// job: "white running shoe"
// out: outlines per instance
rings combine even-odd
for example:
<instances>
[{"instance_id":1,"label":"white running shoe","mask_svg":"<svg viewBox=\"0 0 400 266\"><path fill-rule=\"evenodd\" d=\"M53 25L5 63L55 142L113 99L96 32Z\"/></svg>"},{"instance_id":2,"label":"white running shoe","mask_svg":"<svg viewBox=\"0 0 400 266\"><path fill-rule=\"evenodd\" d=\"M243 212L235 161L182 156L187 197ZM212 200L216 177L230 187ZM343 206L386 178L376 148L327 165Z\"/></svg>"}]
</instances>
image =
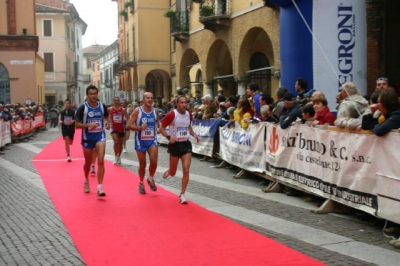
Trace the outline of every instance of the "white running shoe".
<instances>
[{"instance_id":1,"label":"white running shoe","mask_svg":"<svg viewBox=\"0 0 400 266\"><path fill-rule=\"evenodd\" d=\"M120 165L121 165L121 158L119 156L118 159L117 163Z\"/></svg>"},{"instance_id":2,"label":"white running shoe","mask_svg":"<svg viewBox=\"0 0 400 266\"><path fill-rule=\"evenodd\" d=\"M117 164L118 162L118 157L115 157L114 164Z\"/></svg>"},{"instance_id":3,"label":"white running shoe","mask_svg":"<svg viewBox=\"0 0 400 266\"><path fill-rule=\"evenodd\" d=\"M97 173L95 171L95 167L93 164L91 167L91 171L89 171L93 174Z\"/></svg>"},{"instance_id":4,"label":"white running shoe","mask_svg":"<svg viewBox=\"0 0 400 266\"><path fill-rule=\"evenodd\" d=\"M125 147L123 150L123 153L126 153L127 151Z\"/></svg>"},{"instance_id":5,"label":"white running shoe","mask_svg":"<svg viewBox=\"0 0 400 266\"><path fill-rule=\"evenodd\" d=\"M67 156L67 161L70 162L72 161L70 156Z\"/></svg>"},{"instance_id":6,"label":"white running shoe","mask_svg":"<svg viewBox=\"0 0 400 266\"><path fill-rule=\"evenodd\" d=\"M181 204L187 204L187 201L184 194L181 193L179 196L179 200Z\"/></svg>"}]
</instances>

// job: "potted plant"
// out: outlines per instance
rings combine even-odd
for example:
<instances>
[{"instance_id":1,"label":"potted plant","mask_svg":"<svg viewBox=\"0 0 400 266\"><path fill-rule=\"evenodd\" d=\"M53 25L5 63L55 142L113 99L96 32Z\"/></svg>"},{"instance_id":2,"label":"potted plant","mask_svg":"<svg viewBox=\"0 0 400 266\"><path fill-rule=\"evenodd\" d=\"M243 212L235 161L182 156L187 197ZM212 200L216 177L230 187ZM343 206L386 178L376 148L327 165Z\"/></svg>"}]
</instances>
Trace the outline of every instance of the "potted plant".
<instances>
[{"instance_id":1,"label":"potted plant","mask_svg":"<svg viewBox=\"0 0 400 266\"><path fill-rule=\"evenodd\" d=\"M174 17L176 13L176 11L171 9L169 9L165 11L164 16L165 17Z\"/></svg>"},{"instance_id":2,"label":"potted plant","mask_svg":"<svg viewBox=\"0 0 400 266\"><path fill-rule=\"evenodd\" d=\"M130 2L125 2L125 7L127 10L128 7L132 7L132 2L128 1Z\"/></svg>"},{"instance_id":3,"label":"potted plant","mask_svg":"<svg viewBox=\"0 0 400 266\"><path fill-rule=\"evenodd\" d=\"M129 19L128 18L128 12L124 9L120 11L119 14L119 15L124 16L125 20Z\"/></svg>"},{"instance_id":4,"label":"potted plant","mask_svg":"<svg viewBox=\"0 0 400 266\"><path fill-rule=\"evenodd\" d=\"M214 10L212 6L204 5L202 7L201 5L200 12L200 17L205 17L209 16L214 15Z\"/></svg>"}]
</instances>

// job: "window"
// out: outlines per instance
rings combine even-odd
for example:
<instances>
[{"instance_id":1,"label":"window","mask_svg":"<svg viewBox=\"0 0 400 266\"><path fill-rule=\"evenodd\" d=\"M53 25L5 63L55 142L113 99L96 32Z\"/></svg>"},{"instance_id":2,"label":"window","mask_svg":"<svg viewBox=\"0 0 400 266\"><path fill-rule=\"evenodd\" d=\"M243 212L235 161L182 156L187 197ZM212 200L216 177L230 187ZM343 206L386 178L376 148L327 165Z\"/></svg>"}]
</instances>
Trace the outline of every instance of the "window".
<instances>
[{"instance_id":1,"label":"window","mask_svg":"<svg viewBox=\"0 0 400 266\"><path fill-rule=\"evenodd\" d=\"M78 33L76 33L77 47L77 49L80 49L80 46Z\"/></svg>"},{"instance_id":2,"label":"window","mask_svg":"<svg viewBox=\"0 0 400 266\"><path fill-rule=\"evenodd\" d=\"M52 21L50 20L43 20L43 36L47 37L51 37L52 35Z\"/></svg>"},{"instance_id":3,"label":"window","mask_svg":"<svg viewBox=\"0 0 400 266\"><path fill-rule=\"evenodd\" d=\"M44 64L45 72L54 72L54 68L53 53L44 53Z\"/></svg>"}]
</instances>

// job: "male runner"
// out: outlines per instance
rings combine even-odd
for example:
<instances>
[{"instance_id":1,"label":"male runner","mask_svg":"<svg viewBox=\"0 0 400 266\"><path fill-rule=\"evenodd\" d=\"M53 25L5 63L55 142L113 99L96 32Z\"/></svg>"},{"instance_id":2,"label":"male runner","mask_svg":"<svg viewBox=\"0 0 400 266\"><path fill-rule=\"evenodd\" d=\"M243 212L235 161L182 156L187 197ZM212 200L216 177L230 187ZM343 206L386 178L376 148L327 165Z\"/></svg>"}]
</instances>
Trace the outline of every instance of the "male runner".
<instances>
[{"instance_id":1,"label":"male runner","mask_svg":"<svg viewBox=\"0 0 400 266\"><path fill-rule=\"evenodd\" d=\"M114 105L108 108L108 112L110 117L111 125L111 135L114 142L114 147L113 145L114 150L115 158L114 164L121 164L121 155L123 147L123 142L125 135L125 131L124 118L128 119L126 111L120 104L120 98L116 96L113 100Z\"/></svg>"},{"instance_id":2,"label":"male runner","mask_svg":"<svg viewBox=\"0 0 400 266\"><path fill-rule=\"evenodd\" d=\"M139 171L138 171L140 180L138 188L140 194L146 194L145 188L143 183L145 174L146 162L146 152L148 153L150 162L149 171L149 176L147 182L153 192L157 190L154 179L154 175L157 167L158 153L157 132L157 128L159 128L158 111L153 106L154 97L152 93L146 92L143 97L142 106L137 107L133 112L128 123L127 128L135 131L135 148L139 163Z\"/></svg>"},{"instance_id":3,"label":"male runner","mask_svg":"<svg viewBox=\"0 0 400 266\"><path fill-rule=\"evenodd\" d=\"M90 190L89 181L88 177L93 155L93 150L95 147L97 158L98 167L97 172L97 178L98 184L97 191L97 195L102 197L106 195L102 187L105 169L104 168L104 162L106 138L105 131L104 129L111 129L108 120L108 112L106 107L102 102L97 101L98 93L98 88L92 85L91 85L86 88L87 101L78 108L75 119L77 128L82 128L82 144L85 161L84 168L84 174L85 178L84 185L84 192L89 194Z\"/></svg>"},{"instance_id":4,"label":"male runner","mask_svg":"<svg viewBox=\"0 0 400 266\"><path fill-rule=\"evenodd\" d=\"M179 196L179 200L181 204L187 204L185 193L189 180L189 175L192 153L192 145L188 138L192 135L198 143L200 139L195 133L192 128L191 123L193 118L191 113L187 111L187 100L186 96L182 95L177 97L177 109L173 110L166 114L166 115L161 122L160 133L169 140L168 151L170 153L169 162L169 169L163 174L163 178L165 179L176 174L177 166L180 158L182 163L183 173L181 188L181 192ZM164 128L169 127L169 136Z\"/></svg>"},{"instance_id":5,"label":"male runner","mask_svg":"<svg viewBox=\"0 0 400 266\"><path fill-rule=\"evenodd\" d=\"M71 108L71 103L69 99L66 99L64 103L64 109L60 114L59 124L61 125L61 129L63 138L65 143L65 148L67 155L67 161L71 163L70 151L70 147L73 143L74 136L75 130L75 121L74 119L75 113Z\"/></svg>"}]
</instances>

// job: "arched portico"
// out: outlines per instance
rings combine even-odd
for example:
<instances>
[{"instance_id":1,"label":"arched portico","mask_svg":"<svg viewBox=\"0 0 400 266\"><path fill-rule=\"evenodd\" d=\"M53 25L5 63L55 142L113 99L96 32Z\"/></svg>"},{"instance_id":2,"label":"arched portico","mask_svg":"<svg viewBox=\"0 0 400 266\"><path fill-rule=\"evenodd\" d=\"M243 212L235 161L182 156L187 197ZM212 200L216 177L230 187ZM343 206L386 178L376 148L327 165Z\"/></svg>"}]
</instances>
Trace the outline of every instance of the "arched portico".
<instances>
[{"instance_id":1,"label":"arched portico","mask_svg":"<svg viewBox=\"0 0 400 266\"><path fill-rule=\"evenodd\" d=\"M5 103L10 103L10 87L9 74L7 69L0 61L0 101L4 102Z\"/></svg>"},{"instance_id":2,"label":"arched portico","mask_svg":"<svg viewBox=\"0 0 400 266\"><path fill-rule=\"evenodd\" d=\"M146 89L144 89L148 92L152 92L156 100L159 101L164 98L169 96L170 98L170 95L164 95L164 92L169 92L171 91L170 84L170 79L169 75L165 70L159 69L154 69L147 73L145 80L146 85ZM141 97L143 96L142 94Z\"/></svg>"},{"instance_id":3,"label":"arched portico","mask_svg":"<svg viewBox=\"0 0 400 266\"><path fill-rule=\"evenodd\" d=\"M277 70L274 66L274 54L272 42L264 29L257 27L252 28L246 33L240 46L239 57L238 61L243 63L238 65L238 72L239 76L236 78L239 84L238 93L244 95L246 83L253 82L257 83L263 92L271 94L273 85L277 86L279 84L272 84L272 80L271 78Z\"/></svg>"},{"instance_id":4,"label":"arched portico","mask_svg":"<svg viewBox=\"0 0 400 266\"><path fill-rule=\"evenodd\" d=\"M236 94L236 85L234 80L232 59L231 54L229 48L224 41L219 39L214 42L210 47L207 57L206 66L206 75L210 80L207 81L207 93L215 96L218 92L227 96L232 94Z\"/></svg>"}]
</instances>

